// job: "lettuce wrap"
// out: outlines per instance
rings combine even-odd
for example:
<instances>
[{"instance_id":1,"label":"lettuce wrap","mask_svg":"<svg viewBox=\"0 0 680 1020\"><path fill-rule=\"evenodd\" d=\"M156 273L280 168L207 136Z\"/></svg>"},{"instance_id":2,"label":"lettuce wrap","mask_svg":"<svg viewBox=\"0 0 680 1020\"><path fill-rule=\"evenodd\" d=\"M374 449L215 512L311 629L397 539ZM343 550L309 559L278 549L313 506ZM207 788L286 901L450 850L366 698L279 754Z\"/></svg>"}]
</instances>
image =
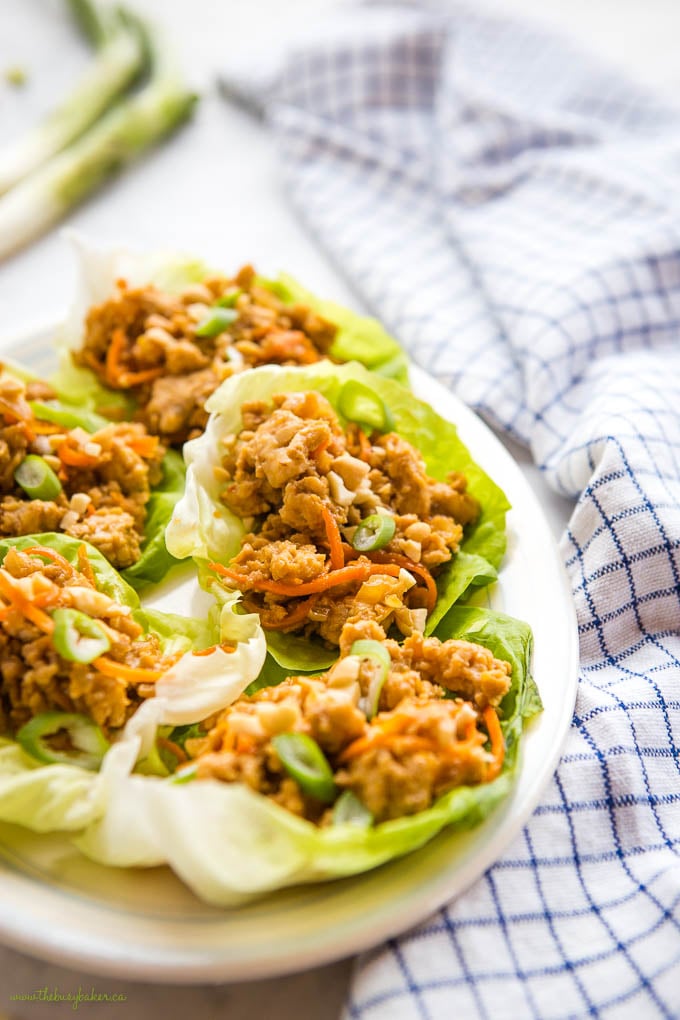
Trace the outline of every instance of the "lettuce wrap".
<instances>
[{"instance_id":1,"label":"lettuce wrap","mask_svg":"<svg viewBox=\"0 0 680 1020\"><path fill-rule=\"evenodd\" d=\"M112 866L150 866L168 864L199 897L218 906L233 906L270 891L290 885L338 878L363 872L420 847L447 826L461 831L479 824L508 794L518 769L521 733L527 721L541 710L541 701L530 673L531 633L528 625L505 615L478 608L455 606L437 626L438 637L457 638L482 644L512 664L512 686L501 704L501 723L507 747L502 772L491 783L453 788L427 810L372 826L344 823L321 828L293 814L245 786L203 779L181 785L151 777L129 774L131 749L117 748L117 758L105 763L106 811L74 840L79 849L92 859Z\"/></svg>"},{"instance_id":2,"label":"lettuce wrap","mask_svg":"<svg viewBox=\"0 0 680 1020\"><path fill-rule=\"evenodd\" d=\"M200 283L210 276L218 275L219 271L197 258L173 252L134 253L122 250L103 250L91 247L74 237L78 277L76 297L66 320L56 336L60 365L51 382L60 393L68 394L70 401L94 409L108 409L131 416L135 409L135 400L130 394L105 387L91 370L74 365L71 354L82 342L84 320L90 307L108 299L114 293L117 279L125 279L131 287L150 283L169 293L177 293L190 284ZM331 357L341 361L357 360L373 371L408 382L408 358L402 348L384 329L376 319L358 314L342 306L315 296L286 273L274 278L258 276L258 282L288 304L304 303L337 326L337 333L330 351Z\"/></svg>"},{"instance_id":3,"label":"lettuce wrap","mask_svg":"<svg viewBox=\"0 0 680 1020\"><path fill-rule=\"evenodd\" d=\"M259 673L265 656L265 643L257 616L236 613L237 600L217 591L214 605L198 619L142 609L137 592L115 571L101 553L87 544L61 534L48 533L0 540L0 566L10 548L49 547L77 567L79 549L85 545L98 590L129 609L144 633L158 636L163 655L179 657L157 682L155 696L144 701L115 739L116 755L123 753L128 766L168 774L155 745L157 729L195 723L232 702ZM40 764L8 736L0 738L0 819L40 831L81 829L104 810L102 775L68 764ZM222 644L234 647L232 651L222 649Z\"/></svg>"},{"instance_id":4,"label":"lettuce wrap","mask_svg":"<svg viewBox=\"0 0 680 1020\"><path fill-rule=\"evenodd\" d=\"M472 586L491 583L505 551L505 515L509 505L505 495L474 460L458 436L456 428L396 381L371 374L356 362L343 365L322 362L303 368L262 367L227 379L205 405L212 415L203 435L185 445L184 452L187 469L185 494L177 505L166 532L166 545L177 558L193 557L198 563L203 577L207 576L204 566L209 559L225 565L237 554L247 530L242 520L219 500L222 483L215 473L223 439L242 430L241 407L245 401L270 399L276 393L315 390L323 394L343 420L337 405L343 385L351 380L362 383L380 397L394 419L394 429L422 453L429 475L442 481L453 468L467 475L468 489L481 503L481 516L466 532L461 548L437 577L438 599L427 623L426 633L432 633L452 605ZM312 672L325 669L337 655L318 642L290 634L268 631L268 648L275 662L289 672Z\"/></svg>"},{"instance_id":5,"label":"lettuce wrap","mask_svg":"<svg viewBox=\"0 0 680 1020\"><path fill-rule=\"evenodd\" d=\"M122 571L122 575L136 589L162 581L177 561L171 556L166 547L164 533L174 508L184 489L184 465L181 455L173 450L168 450L163 457L161 482L152 487L150 497L146 505L146 516L140 557L135 563ZM37 400L28 401L36 418L70 429L80 428L91 434L111 424L109 420L94 410L95 405L99 406L100 402L93 398L82 403L73 402L78 395L77 387L73 390L69 389L65 378L63 388L54 387L59 399ZM26 383L38 379L26 367L16 362L4 361L2 370Z\"/></svg>"}]
</instances>

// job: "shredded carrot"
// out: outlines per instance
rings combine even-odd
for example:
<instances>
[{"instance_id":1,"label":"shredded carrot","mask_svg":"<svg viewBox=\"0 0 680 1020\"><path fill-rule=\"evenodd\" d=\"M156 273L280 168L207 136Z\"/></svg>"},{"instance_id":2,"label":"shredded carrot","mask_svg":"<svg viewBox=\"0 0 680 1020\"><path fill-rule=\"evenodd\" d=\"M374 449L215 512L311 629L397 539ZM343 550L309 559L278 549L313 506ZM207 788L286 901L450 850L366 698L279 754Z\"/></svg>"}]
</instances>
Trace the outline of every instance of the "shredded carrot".
<instances>
[{"instance_id":1,"label":"shredded carrot","mask_svg":"<svg viewBox=\"0 0 680 1020\"><path fill-rule=\"evenodd\" d=\"M232 653L236 651L236 646L230 644L225 642L218 645L214 644L211 646L201 650L193 651L192 655L196 657L204 657L213 654L218 648L227 653Z\"/></svg>"},{"instance_id":2,"label":"shredded carrot","mask_svg":"<svg viewBox=\"0 0 680 1020\"><path fill-rule=\"evenodd\" d=\"M300 626L306 621L310 612L317 601L319 596L316 594L302 601L281 621L272 623L262 620L262 625L265 630L284 630Z\"/></svg>"},{"instance_id":3,"label":"shredded carrot","mask_svg":"<svg viewBox=\"0 0 680 1020\"><path fill-rule=\"evenodd\" d=\"M0 413L4 419L5 425L17 425L21 430L25 438L31 443L35 440L36 434L32 429L33 421L29 425L28 416L32 415L31 408L20 399L18 410L6 401L0 399Z\"/></svg>"},{"instance_id":4,"label":"shredded carrot","mask_svg":"<svg viewBox=\"0 0 680 1020\"><path fill-rule=\"evenodd\" d=\"M58 455L63 464L73 467L88 468L96 466L98 462L98 457L88 454L84 451L70 446L65 442L59 448Z\"/></svg>"},{"instance_id":5,"label":"shredded carrot","mask_svg":"<svg viewBox=\"0 0 680 1020\"><path fill-rule=\"evenodd\" d=\"M33 420L29 425L28 421L21 421L16 424L20 424L23 430L26 440L30 443L34 441L36 437L36 434L34 430L34 426L35 422Z\"/></svg>"},{"instance_id":6,"label":"shredded carrot","mask_svg":"<svg viewBox=\"0 0 680 1020\"><path fill-rule=\"evenodd\" d=\"M255 750L256 742L253 737L247 734L237 733L235 741L235 751L238 753L251 753Z\"/></svg>"},{"instance_id":7,"label":"shredded carrot","mask_svg":"<svg viewBox=\"0 0 680 1020\"><path fill-rule=\"evenodd\" d=\"M35 420L31 424L31 429L35 435L52 435L57 434L63 431L63 428L55 423Z\"/></svg>"},{"instance_id":8,"label":"shredded carrot","mask_svg":"<svg viewBox=\"0 0 680 1020\"><path fill-rule=\"evenodd\" d=\"M500 772L503 764L505 752L505 742L504 738L496 710L489 704L483 711L483 718L488 732L491 745L491 750L494 760L489 766L487 774L487 780L494 779Z\"/></svg>"},{"instance_id":9,"label":"shredded carrot","mask_svg":"<svg viewBox=\"0 0 680 1020\"><path fill-rule=\"evenodd\" d=\"M26 554L47 559L59 566L71 577L76 571L72 564L61 554L47 547L41 546L33 546L20 550Z\"/></svg>"},{"instance_id":10,"label":"shredded carrot","mask_svg":"<svg viewBox=\"0 0 680 1020\"><path fill-rule=\"evenodd\" d=\"M338 570L344 567L345 563L342 540L338 526L334 516L327 506L323 505L321 511L324 524L329 545L331 566L333 570Z\"/></svg>"},{"instance_id":11,"label":"shredded carrot","mask_svg":"<svg viewBox=\"0 0 680 1020\"><path fill-rule=\"evenodd\" d=\"M79 572L96 588L96 581L93 569L88 556L86 545L82 542L77 551L78 563ZM94 509L91 503L88 508L88 512Z\"/></svg>"},{"instance_id":12,"label":"shredded carrot","mask_svg":"<svg viewBox=\"0 0 680 1020\"><path fill-rule=\"evenodd\" d=\"M179 763L184 763L188 761L188 756L181 746L175 742L167 738L158 736L156 740L157 745L164 750L168 751L176 757Z\"/></svg>"},{"instance_id":13,"label":"shredded carrot","mask_svg":"<svg viewBox=\"0 0 680 1020\"><path fill-rule=\"evenodd\" d=\"M437 751L438 747L431 739L417 735L393 733L380 729L376 729L364 736L357 739L347 746L339 757L339 762L343 763L375 748L389 746L399 742L395 749L403 751Z\"/></svg>"},{"instance_id":14,"label":"shredded carrot","mask_svg":"<svg viewBox=\"0 0 680 1020\"><path fill-rule=\"evenodd\" d=\"M161 367L157 367L135 372L127 372L121 373L118 379L119 388L128 388L143 384L154 380L162 374L163 370Z\"/></svg>"},{"instance_id":15,"label":"shredded carrot","mask_svg":"<svg viewBox=\"0 0 680 1020\"><path fill-rule=\"evenodd\" d=\"M373 574L385 574L391 576L398 576L400 568L394 565L379 565L360 560L341 569L332 571L312 581L298 584L288 584L267 580L254 580L248 576L215 563L210 563L209 567L240 587L250 587L254 589L288 597L295 597L313 594L327 590L333 587L357 581L362 582Z\"/></svg>"},{"instance_id":16,"label":"shredded carrot","mask_svg":"<svg viewBox=\"0 0 680 1020\"><path fill-rule=\"evenodd\" d=\"M5 570L0 570L0 592L9 602L11 606L32 622L45 633L51 634L54 628L54 623L50 616L37 607L24 596L23 592L16 587L11 576Z\"/></svg>"},{"instance_id":17,"label":"shredded carrot","mask_svg":"<svg viewBox=\"0 0 680 1020\"><path fill-rule=\"evenodd\" d=\"M360 448L359 455L360 459L367 463L372 451L372 447L370 442L364 432L360 428L358 431L359 444Z\"/></svg>"},{"instance_id":18,"label":"shredded carrot","mask_svg":"<svg viewBox=\"0 0 680 1020\"><path fill-rule=\"evenodd\" d=\"M126 333L119 327L113 333L106 356L105 369L105 378L110 385L116 388L127 388L136 386L155 379L162 374L162 368L158 367L134 372L125 369L122 365L122 356L126 343Z\"/></svg>"},{"instance_id":19,"label":"shredded carrot","mask_svg":"<svg viewBox=\"0 0 680 1020\"><path fill-rule=\"evenodd\" d=\"M311 457L316 460L329 446L332 438L332 435L327 436L315 449L311 451Z\"/></svg>"},{"instance_id":20,"label":"shredded carrot","mask_svg":"<svg viewBox=\"0 0 680 1020\"><path fill-rule=\"evenodd\" d=\"M395 553L389 553L373 552L369 554L373 562L384 563L395 563L422 579L425 583L427 591L427 610L429 615L433 610L438 596L438 592L435 581L428 569L420 564L415 563L406 557Z\"/></svg>"},{"instance_id":21,"label":"shredded carrot","mask_svg":"<svg viewBox=\"0 0 680 1020\"><path fill-rule=\"evenodd\" d=\"M139 667L131 667L117 662L104 656L101 656L94 660L92 664L97 670L105 675L135 683L148 682L152 683L158 680L163 675L163 671L147 669Z\"/></svg>"},{"instance_id":22,"label":"shredded carrot","mask_svg":"<svg viewBox=\"0 0 680 1020\"><path fill-rule=\"evenodd\" d=\"M112 385L116 385L120 372L120 359L126 343L126 334L121 328L117 328L113 332L106 355L105 370L105 374L107 379Z\"/></svg>"},{"instance_id":23,"label":"shredded carrot","mask_svg":"<svg viewBox=\"0 0 680 1020\"><path fill-rule=\"evenodd\" d=\"M146 435L140 436L133 436L126 441L128 446L141 457L146 458L152 457L156 452L159 441L157 436Z\"/></svg>"}]
</instances>

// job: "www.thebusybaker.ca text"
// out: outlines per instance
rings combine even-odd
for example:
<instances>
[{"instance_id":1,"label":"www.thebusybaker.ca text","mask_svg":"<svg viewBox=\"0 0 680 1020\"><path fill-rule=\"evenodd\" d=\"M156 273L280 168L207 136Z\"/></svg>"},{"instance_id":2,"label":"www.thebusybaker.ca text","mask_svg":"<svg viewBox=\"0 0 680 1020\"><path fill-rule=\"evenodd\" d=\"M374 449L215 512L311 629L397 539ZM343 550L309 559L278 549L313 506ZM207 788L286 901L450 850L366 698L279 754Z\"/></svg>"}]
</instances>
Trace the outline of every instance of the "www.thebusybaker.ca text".
<instances>
[{"instance_id":1,"label":"www.thebusybaker.ca text","mask_svg":"<svg viewBox=\"0 0 680 1020\"><path fill-rule=\"evenodd\" d=\"M82 1004L88 1003L111 1002L124 1002L128 999L125 993L105 992L99 992L93 987L88 991L83 990L82 985L75 991L62 992L58 987L51 988L46 987L29 992L20 992L9 995L10 1001L24 1001L54 1003L59 1002L70 1002L75 1011Z\"/></svg>"}]
</instances>

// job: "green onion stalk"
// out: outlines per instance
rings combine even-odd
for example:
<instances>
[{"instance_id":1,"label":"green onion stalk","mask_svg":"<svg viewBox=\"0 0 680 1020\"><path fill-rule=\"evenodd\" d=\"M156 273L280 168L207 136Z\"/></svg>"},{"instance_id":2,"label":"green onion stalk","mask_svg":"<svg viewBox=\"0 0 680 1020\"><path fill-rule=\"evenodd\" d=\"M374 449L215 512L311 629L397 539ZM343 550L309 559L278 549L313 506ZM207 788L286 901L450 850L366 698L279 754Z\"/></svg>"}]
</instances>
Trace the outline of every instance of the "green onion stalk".
<instances>
[{"instance_id":1,"label":"green onion stalk","mask_svg":"<svg viewBox=\"0 0 680 1020\"><path fill-rule=\"evenodd\" d=\"M89 113L80 120L80 130L87 125L84 120L97 118L85 131L0 197L0 259L7 257L46 231L89 194L176 127L189 116L197 97L188 90L175 65L164 48L138 18L119 12L121 26L126 25L128 45L135 39L136 50L147 53L149 73L145 84L97 116L111 102L113 77L122 86L123 74L111 75L107 80L107 101L101 98L100 109L94 114L96 99L90 99ZM90 35L108 37L100 22L93 20ZM96 19L96 8L82 0L78 6ZM140 71L140 63L136 64L133 73L130 61L127 83ZM104 42L99 58L117 39L115 32L110 42ZM5 174L0 154L0 181ZM72 137L77 117L70 124ZM103 70L97 73L106 78Z\"/></svg>"},{"instance_id":2,"label":"green onion stalk","mask_svg":"<svg viewBox=\"0 0 680 1020\"><path fill-rule=\"evenodd\" d=\"M71 5L83 28L99 47L83 77L75 86L72 92L30 131L0 152L0 196L81 136L142 73L146 65L146 52L143 39L135 22L116 13L106 22L98 22L97 31L83 24L84 6L94 13L90 4Z\"/></svg>"}]
</instances>

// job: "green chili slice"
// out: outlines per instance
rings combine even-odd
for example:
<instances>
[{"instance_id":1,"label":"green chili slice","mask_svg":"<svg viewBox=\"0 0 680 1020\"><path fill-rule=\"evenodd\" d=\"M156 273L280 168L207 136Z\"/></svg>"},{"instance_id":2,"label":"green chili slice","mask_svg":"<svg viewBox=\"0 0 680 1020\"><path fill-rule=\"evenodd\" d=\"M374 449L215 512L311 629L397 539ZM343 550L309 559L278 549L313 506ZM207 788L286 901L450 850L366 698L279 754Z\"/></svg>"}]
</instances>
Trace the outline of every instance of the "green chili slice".
<instances>
[{"instance_id":1,"label":"green chili slice","mask_svg":"<svg viewBox=\"0 0 680 1020\"><path fill-rule=\"evenodd\" d=\"M238 299L243 292L241 288L235 288L227 292L218 298L213 304L217 307L232 308L235 306Z\"/></svg>"},{"instance_id":2,"label":"green chili slice","mask_svg":"<svg viewBox=\"0 0 680 1020\"><path fill-rule=\"evenodd\" d=\"M394 421L391 413L381 398L366 385L356 380L350 380L341 387L338 399L338 409L344 417L368 428L382 432L392 431L394 427Z\"/></svg>"},{"instance_id":3,"label":"green chili slice","mask_svg":"<svg viewBox=\"0 0 680 1020\"><path fill-rule=\"evenodd\" d=\"M341 794L333 807L332 820L334 825L351 825L363 828L369 828L373 822L373 815L352 791L348 789Z\"/></svg>"},{"instance_id":4,"label":"green chili slice","mask_svg":"<svg viewBox=\"0 0 680 1020\"><path fill-rule=\"evenodd\" d=\"M369 720L377 713L381 692L388 674L392 661L388 650L384 644L375 640L360 640L353 643L350 650L350 655L370 660L374 668L369 684L368 691L360 703L360 707Z\"/></svg>"},{"instance_id":5,"label":"green chili slice","mask_svg":"<svg viewBox=\"0 0 680 1020\"><path fill-rule=\"evenodd\" d=\"M238 318L238 312L234 309L215 306L211 310L198 324L195 331L197 337L209 338L217 336L222 332Z\"/></svg>"},{"instance_id":6,"label":"green chili slice","mask_svg":"<svg viewBox=\"0 0 680 1020\"><path fill-rule=\"evenodd\" d=\"M354 549L360 552L367 552L374 551L384 548L394 536L396 528L394 518L388 514L376 513L365 518L357 527L352 538L351 543Z\"/></svg>"},{"instance_id":7,"label":"green chili slice","mask_svg":"<svg viewBox=\"0 0 680 1020\"><path fill-rule=\"evenodd\" d=\"M101 729L86 716L74 713L50 712L37 715L20 729L15 737L25 752L40 762L47 764L71 764L93 771L97 771L103 758L110 746ZM74 752L52 748L47 740L64 730L68 735Z\"/></svg>"},{"instance_id":8,"label":"green chili slice","mask_svg":"<svg viewBox=\"0 0 680 1020\"><path fill-rule=\"evenodd\" d=\"M54 500L62 492L62 486L56 474L42 457L35 455L27 455L14 472L15 481L31 499L38 499L48 501Z\"/></svg>"},{"instance_id":9,"label":"green chili slice","mask_svg":"<svg viewBox=\"0 0 680 1020\"><path fill-rule=\"evenodd\" d=\"M54 646L59 655L65 660L81 663L89 663L110 650L111 643L101 624L86 614L78 610L61 608L55 610L52 615L54 623L53 640Z\"/></svg>"},{"instance_id":10,"label":"green chili slice","mask_svg":"<svg viewBox=\"0 0 680 1020\"><path fill-rule=\"evenodd\" d=\"M318 744L308 735L300 733L280 733L272 738L272 743L286 771L298 784L303 792L325 803L329 803L335 798L336 788L331 767Z\"/></svg>"},{"instance_id":11,"label":"green chili slice","mask_svg":"<svg viewBox=\"0 0 680 1020\"><path fill-rule=\"evenodd\" d=\"M80 427L92 433L111 423L107 419L91 411L82 410L74 411L55 401L51 402L34 400L29 402L31 408L37 419L57 424L69 429Z\"/></svg>"}]
</instances>

